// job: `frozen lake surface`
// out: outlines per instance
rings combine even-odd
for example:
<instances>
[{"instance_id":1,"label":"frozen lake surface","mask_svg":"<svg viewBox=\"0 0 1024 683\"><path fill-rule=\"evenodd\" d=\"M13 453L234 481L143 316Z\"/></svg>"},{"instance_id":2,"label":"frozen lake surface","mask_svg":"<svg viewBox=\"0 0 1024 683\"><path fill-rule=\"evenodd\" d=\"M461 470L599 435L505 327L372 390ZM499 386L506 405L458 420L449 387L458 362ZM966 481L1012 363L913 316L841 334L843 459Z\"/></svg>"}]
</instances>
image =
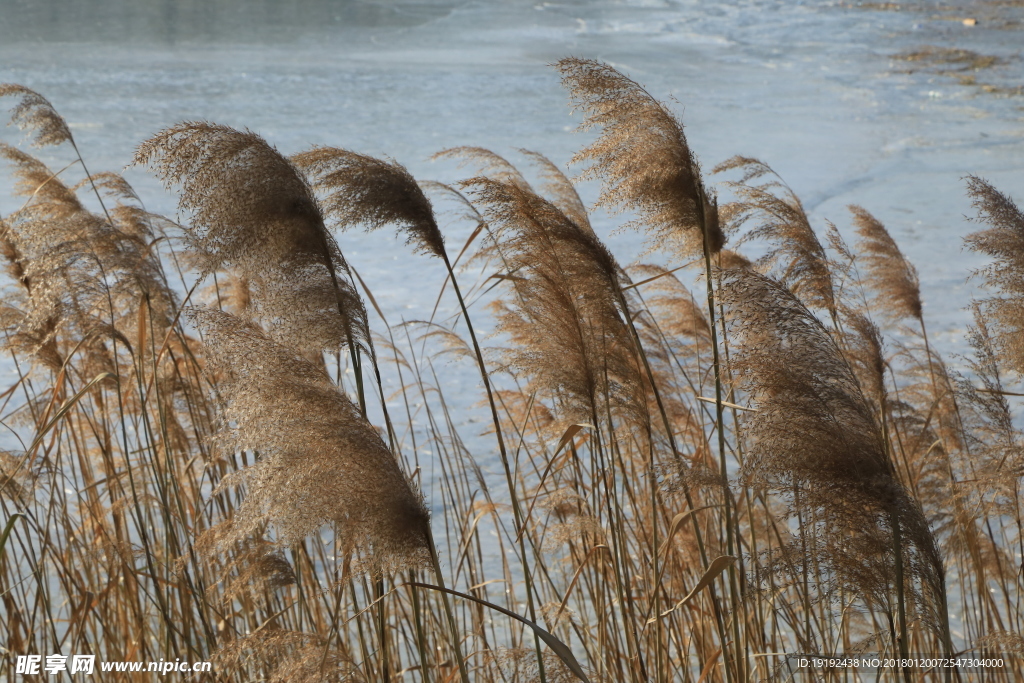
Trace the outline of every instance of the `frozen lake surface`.
<instances>
[{"instance_id":1,"label":"frozen lake surface","mask_svg":"<svg viewBox=\"0 0 1024 683\"><path fill-rule=\"evenodd\" d=\"M972 288L965 278L981 262L962 250L962 236L975 229L963 216L973 214L962 177L975 173L1024 202L1024 82L1021 58L1023 6L973 3L967 9L927 2L888 4L762 0L538 2L256 2L197 2L73 3L0 0L0 82L18 82L45 94L70 123L92 171L124 168L139 141L178 121L202 119L257 131L288 155L320 143L393 157L419 178L452 181L465 176L453 164L428 161L434 152L457 145L485 146L518 162L516 148L536 149L562 166L583 143L551 62L568 55L602 59L637 80L662 101L674 98L692 146L707 169L735 154L757 157L773 166L804 201L818 230L830 219L853 240L847 204L861 204L886 224L920 271L927 318L941 352L966 352L962 340ZM341 247L374 292L390 323L428 317L442 280L440 265L401 247L402 239L383 233L341 235ZM597 213L595 226L624 264L640 253L640 237L631 233L609 235L622 219ZM173 214L176 202L149 175L131 168L126 174L151 210ZM443 223L450 244L461 246L471 226ZM448 375L453 383L477 384L470 368ZM68 162L61 149L43 155L56 168ZM19 204L6 193L0 195L0 214ZM19 140L17 130L0 130L3 141ZM595 198L595 186L582 187L585 200ZM446 300L439 315L451 313L455 302ZM899 59L915 51L924 59Z\"/></svg>"}]
</instances>

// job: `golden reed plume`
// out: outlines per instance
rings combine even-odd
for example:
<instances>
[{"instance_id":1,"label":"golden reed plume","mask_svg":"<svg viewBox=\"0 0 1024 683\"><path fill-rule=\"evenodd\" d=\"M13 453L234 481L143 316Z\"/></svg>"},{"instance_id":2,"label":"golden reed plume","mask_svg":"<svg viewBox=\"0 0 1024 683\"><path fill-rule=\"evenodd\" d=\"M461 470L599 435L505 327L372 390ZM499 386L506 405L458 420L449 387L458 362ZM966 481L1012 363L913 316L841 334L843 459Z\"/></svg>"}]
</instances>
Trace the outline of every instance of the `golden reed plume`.
<instances>
[{"instance_id":1,"label":"golden reed plume","mask_svg":"<svg viewBox=\"0 0 1024 683\"><path fill-rule=\"evenodd\" d=\"M991 319L990 324L994 344L1007 364L1020 375L1024 375L1024 215L1011 198L977 176L968 176L968 191L978 212L977 221L989 225L986 229L969 235L965 241L969 249L987 255L993 262L978 273L984 278L985 285L1000 294L981 301L984 311Z\"/></svg>"},{"instance_id":2,"label":"golden reed plume","mask_svg":"<svg viewBox=\"0 0 1024 683\"><path fill-rule=\"evenodd\" d=\"M773 245L759 263L764 267L777 266L781 280L811 306L827 310L834 318L837 314L837 299L827 254L811 225L799 197L782 180L771 167L757 159L735 156L716 166L712 173L720 173L736 169L743 170L740 180L725 184L736 193L738 199L723 206L721 210L722 221L729 229L737 230L749 221L756 222L755 227L743 236L742 240L765 239ZM751 182L764 177L770 179L755 185Z\"/></svg>"},{"instance_id":3,"label":"golden reed plume","mask_svg":"<svg viewBox=\"0 0 1024 683\"><path fill-rule=\"evenodd\" d=\"M326 194L325 206L327 214L343 229L362 224L367 230L374 230L390 223L407 233L408 242L419 251L446 259L444 240L434 218L431 204L409 172L400 164L337 148L322 147L292 156L294 163L313 178L314 187Z\"/></svg>"},{"instance_id":4,"label":"golden reed plume","mask_svg":"<svg viewBox=\"0 0 1024 683\"><path fill-rule=\"evenodd\" d=\"M191 318L204 333L210 369L217 374L224 403L222 441L231 450L257 450L260 461L222 480L221 487L244 482L247 496L232 517L230 532L223 536L222 543L244 540L269 525L274 531L276 544L283 548L299 542L326 524L333 523L341 546L347 551L363 550L366 554L365 566L375 572L429 565L428 545L429 515L420 497L377 432L361 415L359 409L330 379L321 368L274 341L256 327L230 315L211 310L192 309Z\"/></svg>"},{"instance_id":5,"label":"golden reed plume","mask_svg":"<svg viewBox=\"0 0 1024 683\"><path fill-rule=\"evenodd\" d=\"M706 241L711 254L719 252L726 241L718 222L717 202L704 186L698 162L687 141L682 126L670 112L641 86L606 64L593 60L566 57L555 65L562 75L563 86L569 91L573 103L585 116L581 129L601 128L601 134L596 141L576 154L572 163L589 164L580 177L600 179L603 183L598 205L638 213L640 217L628 225L647 228L651 247L674 246L685 255L700 254L702 241Z\"/></svg>"},{"instance_id":6,"label":"golden reed plume","mask_svg":"<svg viewBox=\"0 0 1024 683\"><path fill-rule=\"evenodd\" d=\"M917 594L922 617L937 628L942 628L944 601L944 567L923 511L898 479L887 438L847 359L827 328L783 284L749 270L724 271L723 295L737 346L732 363L757 409L746 424L750 442L743 468L753 483L781 493L795 490L794 509L805 517L800 531L822 552L816 560L831 569L843 587L864 593L885 607L895 606L892 588L914 594L916 581L923 588ZM861 333L868 345L878 344L877 331L869 324Z\"/></svg>"},{"instance_id":7,"label":"golden reed plume","mask_svg":"<svg viewBox=\"0 0 1024 683\"><path fill-rule=\"evenodd\" d=\"M133 163L152 166L169 190L180 185L179 207L191 217L186 239L193 261L203 275L227 268L247 282L250 318L265 324L268 332L276 339L311 356L346 345L367 343L365 307L350 281L348 265L325 226L321 210L303 174L256 133L205 122L185 122L162 131L140 145Z\"/></svg>"},{"instance_id":8,"label":"golden reed plume","mask_svg":"<svg viewBox=\"0 0 1024 683\"><path fill-rule=\"evenodd\" d=\"M894 318L910 317L918 320L922 319L922 306L919 279L916 269L906 258L883 224L861 206L851 205L849 209L854 217L854 224L861 239L858 245L860 257L866 264L869 278L868 283L877 292L877 308L887 317Z\"/></svg>"}]
</instances>

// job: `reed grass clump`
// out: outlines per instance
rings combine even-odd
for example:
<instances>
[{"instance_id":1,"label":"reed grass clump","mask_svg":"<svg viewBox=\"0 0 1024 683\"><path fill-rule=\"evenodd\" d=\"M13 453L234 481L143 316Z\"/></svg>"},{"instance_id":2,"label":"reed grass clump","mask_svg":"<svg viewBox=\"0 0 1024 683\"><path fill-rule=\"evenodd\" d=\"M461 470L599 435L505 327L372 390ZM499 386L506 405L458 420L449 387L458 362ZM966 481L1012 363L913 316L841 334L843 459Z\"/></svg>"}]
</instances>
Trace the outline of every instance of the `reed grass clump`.
<instances>
[{"instance_id":1,"label":"reed grass clump","mask_svg":"<svg viewBox=\"0 0 1024 683\"><path fill-rule=\"evenodd\" d=\"M66 123L44 97L23 86L0 85L12 116L57 170L15 144L0 143L7 181L21 208L1 217L3 362L17 377L0 395L5 436L0 459L0 678L14 676L20 656L94 654L98 661L210 661L214 669L189 681L561 681L733 683L760 681L949 681L981 675L915 662L954 655L1003 660L983 680L1021 679L1024 449L1015 414L1022 362L1022 214L1009 196L972 175L966 184L983 226L966 244L992 262L977 274L989 293L975 304L964 356L948 362L930 345L919 275L884 224L864 208L851 206L854 247L835 225L818 226L797 195L765 162L738 155L713 169L727 175L720 207L677 116L637 82L602 62L568 57L555 66L595 140L573 159L602 186L597 206L630 213L648 236L650 263L622 267L599 235L600 224L557 164L532 150L505 157L480 147L452 147L437 156L461 160L464 178L420 182L400 162L329 146L285 156L256 133L204 121L175 124L140 144L134 164L152 170L178 199L180 223L150 212L121 175L89 172ZM341 251L345 230L395 228L446 280L436 298L453 297L458 315L444 320L431 311L398 325ZM877 670L800 668L789 654L896 658L897 666ZM96 680L157 680L157 674L103 671ZM468 225L469 238L455 249L453 235Z\"/></svg>"}]
</instances>

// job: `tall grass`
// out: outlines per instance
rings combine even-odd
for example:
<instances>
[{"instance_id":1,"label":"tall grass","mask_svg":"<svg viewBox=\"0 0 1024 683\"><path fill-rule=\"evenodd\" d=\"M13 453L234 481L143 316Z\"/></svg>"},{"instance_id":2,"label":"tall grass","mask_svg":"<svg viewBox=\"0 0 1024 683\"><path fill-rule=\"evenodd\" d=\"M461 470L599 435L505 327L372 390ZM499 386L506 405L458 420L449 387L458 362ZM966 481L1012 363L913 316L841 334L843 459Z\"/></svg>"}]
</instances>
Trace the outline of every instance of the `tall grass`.
<instances>
[{"instance_id":1,"label":"tall grass","mask_svg":"<svg viewBox=\"0 0 1024 683\"><path fill-rule=\"evenodd\" d=\"M54 171L23 148L0 146L22 208L0 219L0 246L7 274L2 311L5 364L17 377L0 395L5 450L0 453L0 631L3 673L11 680L18 655L95 654L100 661L211 660L215 671L194 680L281 681L690 681L698 683L780 680L891 681L1018 680L1023 676L1021 434L1012 414L1022 363L1024 216L1011 199L977 177L967 182L983 228L966 241L993 264L976 274L990 294L977 304L960 374L950 369L928 341L917 273L881 222L861 207L850 207L859 242L851 248L834 225L819 235L793 190L760 160L735 156L714 169L729 200L719 204L674 113L628 77L599 62L567 58L556 66L596 140L574 159L604 187L598 205L629 212L670 265L622 267L595 231L571 179L539 153L524 151L522 168L485 149L443 151L479 169L454 185L418 182L400 164L337 148L315 148L288 159L254 133L203 122L178 124L141 143L136 159L179 195L182 224L151 213L120 175L89 173L66 124L44 97L20 86L0 85L0 96L13 99L12 121L67 165ZM418 268L440 268L459 315L447 321L391 324L338 245L340 230L387 227L400 231L425 258ZM1004 667L963 671L901 663L885 669L799 669L799 655L1002 658ZM455 252L434 203L456 206L475 230ZM460 414L467 373L477 373L487 427ZM158 675L100 673L100 680L157 680ZM751 262L739 250L752 242L764 256Z\"/></svg>"}]
</instances>

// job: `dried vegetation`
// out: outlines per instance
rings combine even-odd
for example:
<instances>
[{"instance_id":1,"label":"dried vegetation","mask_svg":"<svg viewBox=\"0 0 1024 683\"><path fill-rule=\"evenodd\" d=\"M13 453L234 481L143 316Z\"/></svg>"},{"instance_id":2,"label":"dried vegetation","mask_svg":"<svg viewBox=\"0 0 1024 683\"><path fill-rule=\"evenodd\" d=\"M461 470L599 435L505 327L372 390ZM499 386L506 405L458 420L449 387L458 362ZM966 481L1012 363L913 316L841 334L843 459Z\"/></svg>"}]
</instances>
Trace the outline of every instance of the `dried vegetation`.
<instances>
[{"instance_id":1,"label":"dried vegetation","mask_svg":"<svg viewBox=\"0 0 1024 683\"><path fill-rule=\"evenodd\" d=\"M136 158L178 195L182 225L148 212L122 177L88 172L63 119L43 97L21 86L0 85L15 124L67 165L55 172L17 146L0 145L21 208L0 218L0 250L7 275L0 317L6 361L17 378L0 396L6 435L0 464L0 641L5 672L20 654L96 654L100 660L210 660L217 672L189 680L276 681L692 681L697 683L788 680L793 672L781 652L1004 656L985 680L1021 680L1024 533L1020 500L1024 453L1013 411L1024 364L1024 217L1009 197L977 177L967 180L981 223L966 245L989 259L960 375L929 346L918 275L883 224L862 207L851 207L855 249L830 225L821 238L795 192L760 160L737 156L716 167L730 200L719 206L674 113L631 79L603 63L571 57L556 64L571 98L598 137L573 160L602 185L598 206L627 211L670 264L622 268L601 240L572 182L543 155L523 150L521 168L488 150L466 147L443 151L477 170L458 184L418 183L401 164L342 149L317 148L286 158L255 133L204 122L180 123L141 143ZM413 249L441 261L461 314L453 320L391 327L339 248L334 232L354 228L399 230ZM818 671L821 680L951 681L951 670L903 666L881 671ZM460 414L452 383L478 370L491 421L483 430ZM454 204L473 235L453 260L433 204ZM472 324L484 301L493 311L495 349L482 347ZM756 240L764 257L751 262L737 250ZM470 267L492 274L466 289ZM456 357L444 370L434 356Z\"/></svg>"}]
</instances>

